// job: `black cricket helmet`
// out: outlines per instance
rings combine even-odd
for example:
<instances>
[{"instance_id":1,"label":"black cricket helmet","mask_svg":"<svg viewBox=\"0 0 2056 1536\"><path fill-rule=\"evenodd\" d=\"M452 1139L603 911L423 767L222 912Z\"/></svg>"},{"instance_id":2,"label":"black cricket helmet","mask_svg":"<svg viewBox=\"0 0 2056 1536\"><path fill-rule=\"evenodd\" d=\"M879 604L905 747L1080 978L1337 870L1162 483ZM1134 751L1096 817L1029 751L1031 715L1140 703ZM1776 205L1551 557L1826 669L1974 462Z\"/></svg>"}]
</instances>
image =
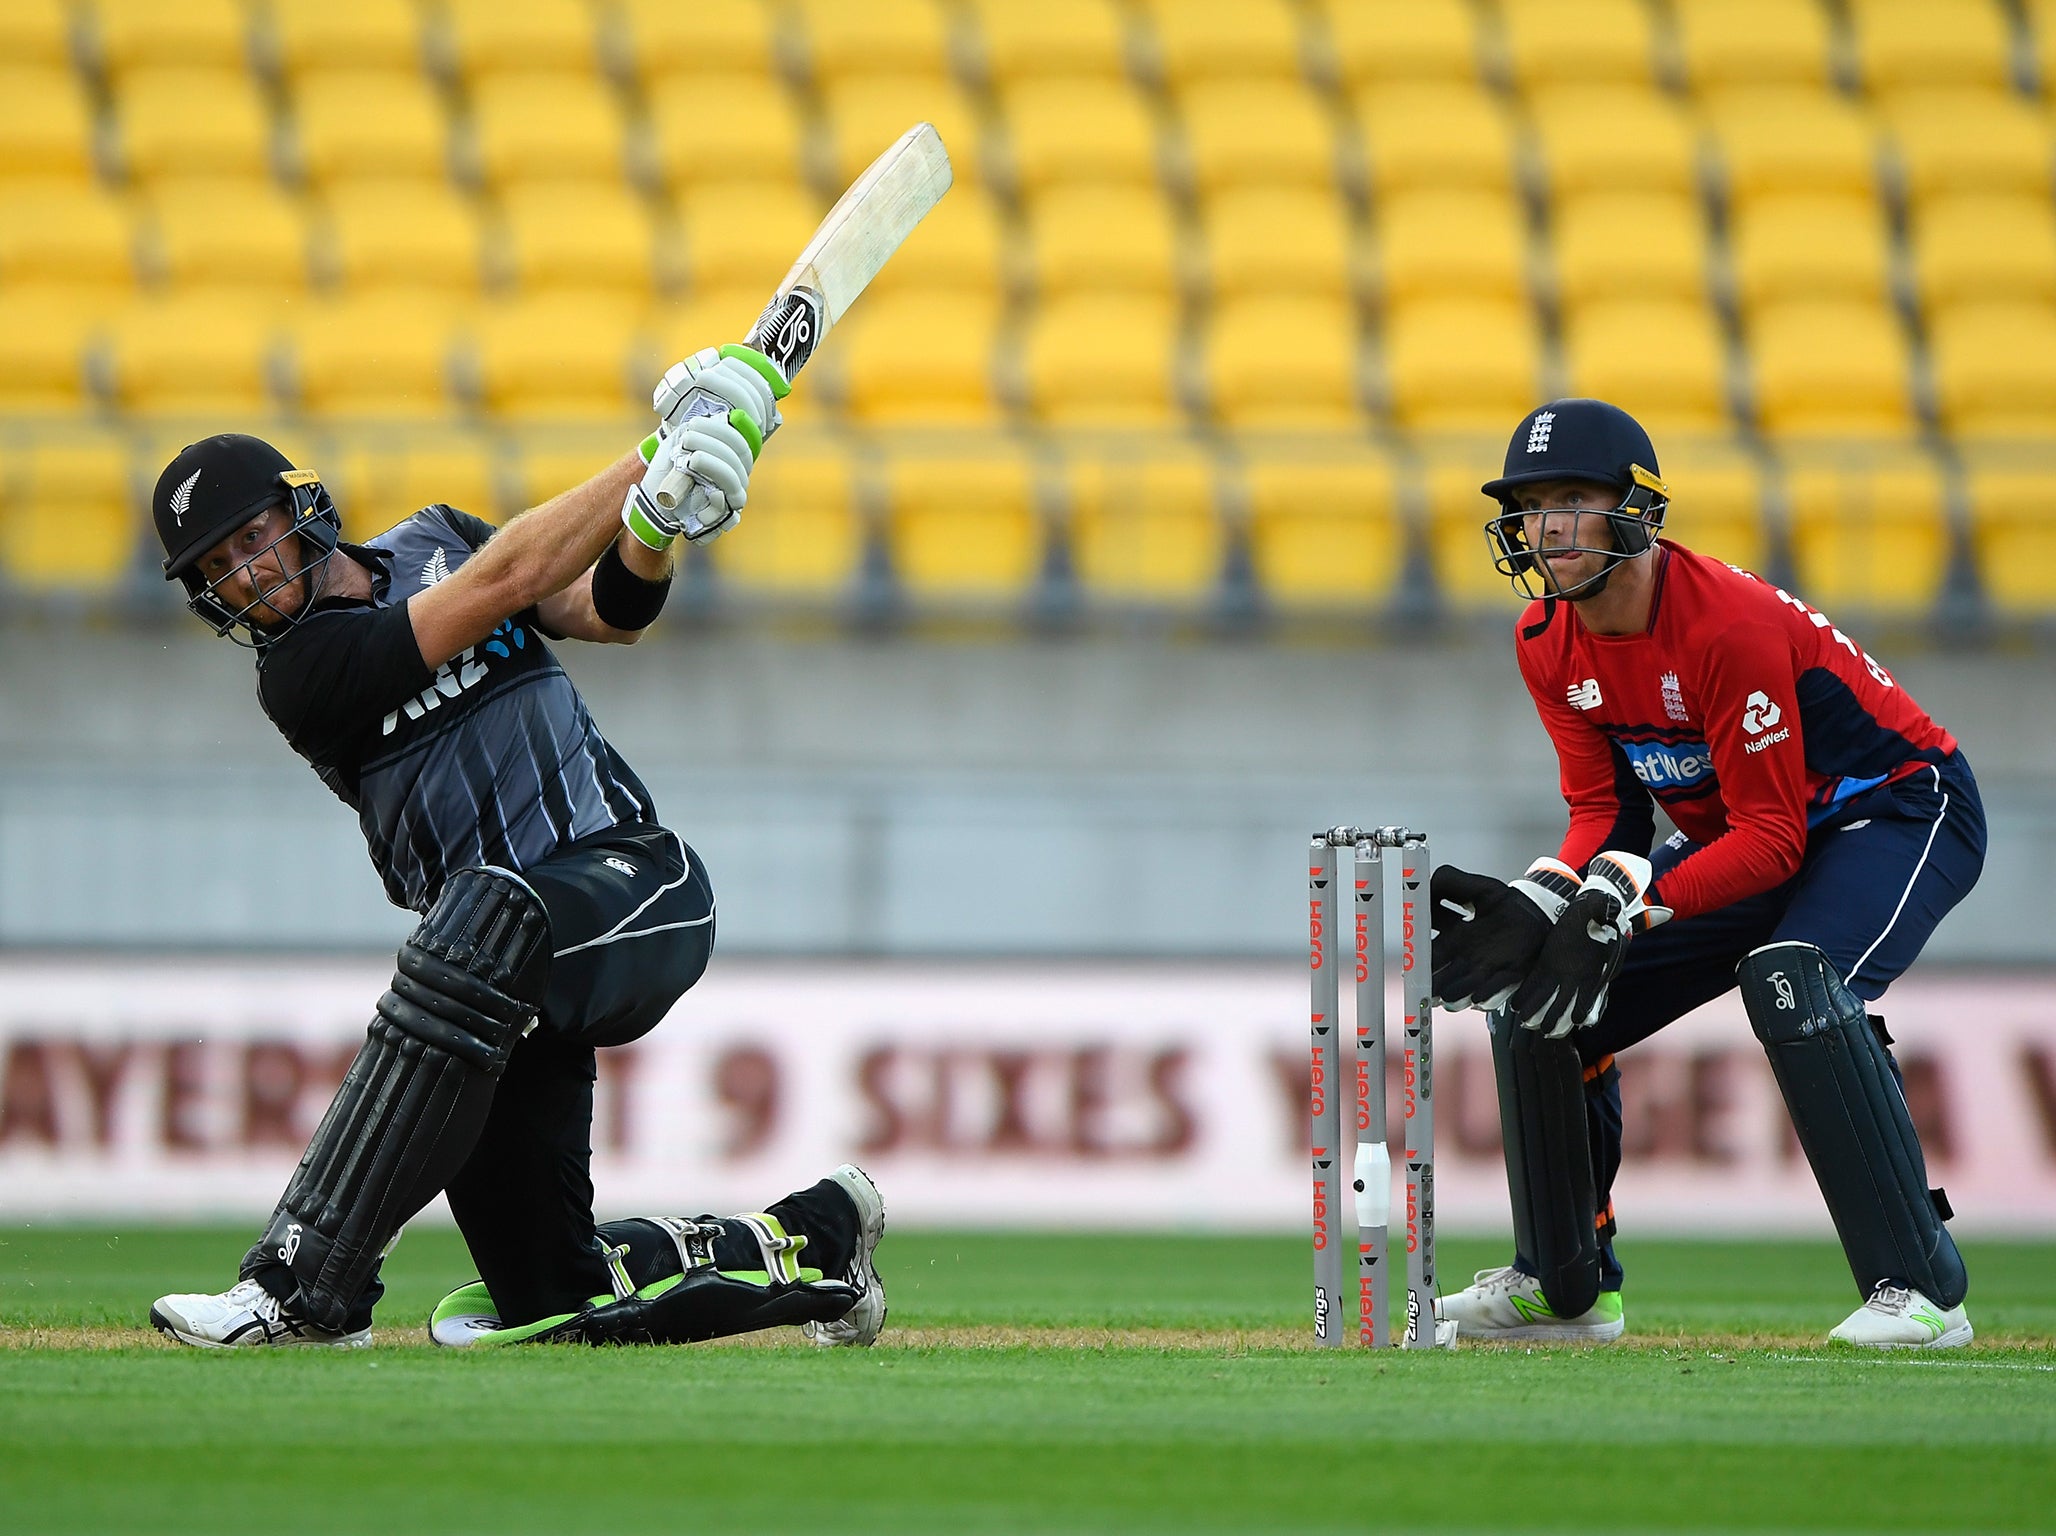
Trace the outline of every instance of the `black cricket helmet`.
<instances>
[{"instance_id":1,"label":"black cricket helmet","mask_svg":"<svg viewBox=\"0 0 2056 1536\"><path fill-rule=\"evenodd\" d=\"M186 590L188 606L218 634L259 646L296 622L314 596L313 579L337 548L341 531L340 516L316 473L295 467L279 449L253 436L230 433L207 438L184 447L159 476L152 498L153 523L166 553L163 568L167 580L179 580ZM232 606L197 569L205 553L272 506L288 513L286 528L261 548L248 551L235 569L279 547L288 537L297 537L298 563L245 604ZM261 627L250 615L268 599L300 580L308 583L299 611L285 622Z\"/></svg>"},{"instance_id":2,"label":"black cricket helmet","mask_svg":"<svg viewBox=\"0 0 2056 1536\"><path fill-rule=\"evenodd\" d=\"M1544 403L1522 419L1509 442L1502 476L1481 486L1482 493L1499 501L1500 509L1484 526L1496 569L1525 597L1559 596L1569 599L1594 596L1603 590L1616 564L1646 551L1662 528L1669 497L1649 435L1633 417L1616 406L1595 399L1567 398ZM1574 523L1570 551L1608 555L1607 563L1591 577L1566 592L1550 589L1526 537L1517 489L1525 484L1568 479L1596 482L1613 488L1620 497L1614 507L1585 509ZM1589 517L1610 541L1592 544L1583 537Z\"/></svg>"}]
</instances>

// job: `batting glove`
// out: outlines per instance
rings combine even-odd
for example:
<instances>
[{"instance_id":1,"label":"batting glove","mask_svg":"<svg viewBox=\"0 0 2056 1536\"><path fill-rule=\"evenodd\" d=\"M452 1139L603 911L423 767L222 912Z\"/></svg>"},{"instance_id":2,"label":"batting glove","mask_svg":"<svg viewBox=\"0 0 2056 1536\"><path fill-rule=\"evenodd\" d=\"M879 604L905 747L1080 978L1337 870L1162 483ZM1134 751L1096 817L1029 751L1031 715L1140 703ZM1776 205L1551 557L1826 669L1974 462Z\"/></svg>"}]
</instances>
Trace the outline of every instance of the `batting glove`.
<instances>
[{"instance_id":1,"label":"batting glove","mask_svg":"<svg viewBox=\"0 0 2056 1536\"><path fill-rule=\"evenodd\" d=\"M1477 1008L1489 1011L1504 1005L1534 963L1555 921L1579 886L1576 872L1556 859L1537 859L1521 879L1509 883L1446 865L1435 870L1430 881L1434 1007L1450 1010Z\"/></svg>"}]
</instances>

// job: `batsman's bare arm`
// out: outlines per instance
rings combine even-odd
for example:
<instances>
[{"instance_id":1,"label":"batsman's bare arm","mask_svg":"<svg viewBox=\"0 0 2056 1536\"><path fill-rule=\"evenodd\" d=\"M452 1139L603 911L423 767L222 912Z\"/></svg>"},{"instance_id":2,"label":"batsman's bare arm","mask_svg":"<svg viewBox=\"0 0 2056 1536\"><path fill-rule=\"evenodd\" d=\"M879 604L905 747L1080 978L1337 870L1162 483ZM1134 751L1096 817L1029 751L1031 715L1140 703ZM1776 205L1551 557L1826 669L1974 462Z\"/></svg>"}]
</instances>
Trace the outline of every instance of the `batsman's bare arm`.
<instances>
[{"instance_id":1,"label":"batsman's bare arm","mask_svg":"<svg viewBox=\"0 0 2056 1536\"><path fill-rule=\"evenodd\" d=\"M619 516L623 498L646 470L639 453L632 450L594 477L511 519L489 543L448 578L414 597L408 604L411 623L425 662L434 668L483 641L507 618L533 606L544 629L556 635L604 643L633 643L641 632L616 630L596 618L590 594L591 568L611 542L616 545L629 572L647 581L662 581L672 573L673 552L653 550L625 532Z\"/></svg>"}]
</instances>

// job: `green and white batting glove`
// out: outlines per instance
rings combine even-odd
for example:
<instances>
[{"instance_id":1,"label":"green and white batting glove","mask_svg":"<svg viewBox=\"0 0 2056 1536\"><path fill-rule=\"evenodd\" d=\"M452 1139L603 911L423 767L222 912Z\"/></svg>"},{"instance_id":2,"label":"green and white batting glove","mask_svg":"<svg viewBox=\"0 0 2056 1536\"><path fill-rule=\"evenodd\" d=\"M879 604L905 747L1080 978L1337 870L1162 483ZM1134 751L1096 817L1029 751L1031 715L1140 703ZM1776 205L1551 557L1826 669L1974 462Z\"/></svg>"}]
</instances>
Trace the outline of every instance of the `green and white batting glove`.
<instances>
[{"instance_id":1,"label":"green and white batting glove","mask_svg":"<svg viewBox=\"0 0 2056 1536\"><path fill-rule=\"evenodd\" d=\"M790 389L770 361L747 347L730 346L698 352L671 368L654 392L653 405L662 419L658 432L640 446L648 471L623 501L623 521L634 535L652 548L663 549L680 536L691 542L709 541L734 527L747 500L748 479L765 438L781 421L775 401Z\"/></svg>"}]
</instances>

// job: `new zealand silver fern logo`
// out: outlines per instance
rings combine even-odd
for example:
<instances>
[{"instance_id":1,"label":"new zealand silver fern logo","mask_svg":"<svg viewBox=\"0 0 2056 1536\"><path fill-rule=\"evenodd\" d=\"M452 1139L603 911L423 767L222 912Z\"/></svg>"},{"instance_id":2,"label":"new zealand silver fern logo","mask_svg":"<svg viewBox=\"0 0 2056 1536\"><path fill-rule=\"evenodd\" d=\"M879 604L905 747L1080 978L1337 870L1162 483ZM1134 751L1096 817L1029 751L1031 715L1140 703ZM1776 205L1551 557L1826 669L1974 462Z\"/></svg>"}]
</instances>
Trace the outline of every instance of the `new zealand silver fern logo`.
<instances>
[{"instance_id":1,"label":"new zealand silver fern logo","mask_svg":"<svg viewBox=\"0 0 2056 1536\"><path fill-rule=\"evenodd\" d=\"M202 471L197 469L171 493L169 505L174 517L175 524L182 527L184 518L190 509L193 492Z\"/></svg>"}]
</instances>

